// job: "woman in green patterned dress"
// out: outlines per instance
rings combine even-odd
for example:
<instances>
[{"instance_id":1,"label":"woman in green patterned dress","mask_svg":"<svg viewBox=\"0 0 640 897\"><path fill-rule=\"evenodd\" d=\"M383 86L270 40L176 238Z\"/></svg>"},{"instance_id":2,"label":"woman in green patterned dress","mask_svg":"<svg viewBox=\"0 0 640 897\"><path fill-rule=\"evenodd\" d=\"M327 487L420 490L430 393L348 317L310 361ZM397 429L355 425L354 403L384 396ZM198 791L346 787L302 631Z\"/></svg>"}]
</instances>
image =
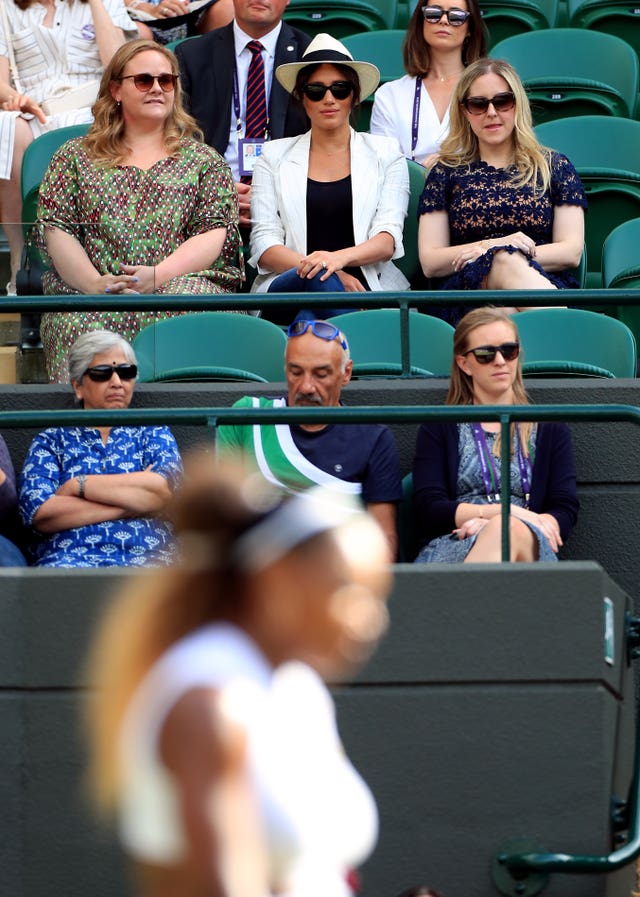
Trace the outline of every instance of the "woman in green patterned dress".
<instances>
[{"instance_id":1,"label":"woman in green patterned dress","mask_svg":"<svg viewBox=\"0 0 640 897\"><path fill-rule=\"evenodd\" d=\"M203 144L194 120L182 108L177 61L169 50L151 41L135 40L119 49L103 75L92 124L86 137L69 141L54 155L39 192L38 239L51 267L43 277L44 292L58 295L135 293L142 294L225 293L237 291L242 278L237 194L229 168L217 151ZM173 313L93 312L43 314L41 329L50 381L64 381L67 351L81 333L91 329L109 329L131 340L142 327Z\"/></svg>"}]
</instances>

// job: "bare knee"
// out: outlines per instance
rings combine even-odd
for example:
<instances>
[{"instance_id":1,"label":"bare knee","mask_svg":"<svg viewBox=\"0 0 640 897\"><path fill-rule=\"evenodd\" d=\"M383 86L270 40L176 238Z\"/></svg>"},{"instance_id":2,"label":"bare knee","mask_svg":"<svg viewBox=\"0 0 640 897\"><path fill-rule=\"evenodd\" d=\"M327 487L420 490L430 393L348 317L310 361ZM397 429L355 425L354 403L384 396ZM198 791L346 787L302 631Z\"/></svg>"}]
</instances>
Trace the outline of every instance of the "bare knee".
<instances>
[{"instance_id":1,"label":"bare knee","mask_svg":"<svg viewBox=\"0 0 640 897\"><path fill-rule=\"evenodd\" d=\"M538 548L537 539L532 530L523 521L511 515L510 520L510 555L512 561L534 561L538 559Z\"/></svg>"}]
</instances>

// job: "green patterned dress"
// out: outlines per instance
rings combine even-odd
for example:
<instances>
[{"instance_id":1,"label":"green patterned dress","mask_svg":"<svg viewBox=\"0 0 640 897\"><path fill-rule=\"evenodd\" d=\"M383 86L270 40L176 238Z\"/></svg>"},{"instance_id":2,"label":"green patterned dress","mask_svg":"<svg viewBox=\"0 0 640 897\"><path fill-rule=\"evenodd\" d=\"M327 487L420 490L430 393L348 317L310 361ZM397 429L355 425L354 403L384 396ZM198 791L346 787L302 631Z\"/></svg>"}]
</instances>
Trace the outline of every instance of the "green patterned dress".
<instances>
[{"instance_id":1,"label":"green patterned dress","mask_svg":"<svg viewBox=\"0 0 640 897\"><path fill-rule=\"evenodd\" d=\"M118 274L121 265L157 265L189 238L216 228L227 227L227 232L222 251L208 269L170 279L156 290L158 294L217 294L237 291L242 280L237 193L230 170L224 160L214 149L190 139L183 140L179 154L159 161L147 171L131 166L104 167L93 162L84 150L82 137L66 143L54 156L43 180L39 198L37 241L51 269L42 277L45 294L78 295L77 291L61 279L46 252L45 233L47 227L54 226L73 236L81 243L95 268L102 274ZM117 332L130 341L146 325L181 312L95 312L47 313L42 316L41 330L49 377L52 382L67 382L67 351L80 334L90 329L107 329Z\"/></svg>"}]
</instances>

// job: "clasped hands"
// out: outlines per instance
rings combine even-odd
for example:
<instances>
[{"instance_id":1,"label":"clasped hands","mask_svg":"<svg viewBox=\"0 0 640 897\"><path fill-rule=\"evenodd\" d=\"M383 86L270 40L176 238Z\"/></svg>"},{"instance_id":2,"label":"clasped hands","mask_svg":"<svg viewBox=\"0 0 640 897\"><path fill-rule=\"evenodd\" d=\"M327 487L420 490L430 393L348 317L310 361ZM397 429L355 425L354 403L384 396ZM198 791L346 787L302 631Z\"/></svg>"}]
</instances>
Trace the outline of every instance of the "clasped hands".
<instances>
[{"instance_id":1,"label":"clasped hands","mask_svg":"<svg viewBox=\"0 0 640 897\"><path fill-rule=\"evenodd\" d=\"M340 280L346 292L364 292L365 288L357 278L341 270L345 262L341 251L331 251L319 250L311 253L301 259L296 269L298 277L311 279L321 272L320 280L325 281L334 272Z\"/></svg>"},{"instance_id":2,"label":"clasped hands","mask_svg":"<svg viewBox=\"0 0 640 897\"><path fill-rule=\"evenodd\" d=\"M460 253L452 259L451 265L456 272L460 271L465 265L484 255L487 250L496 246L512 246L520 251L529 258L536 258L536 244L532 239L522 232L517 232L503 237L482 240L476 243L460 247Z\"/></svg>"},{"instance_id":3,"label":"clasped hands","mask_svg":"<svg viewBox=\"0 0 640 897\"><path fill-rule=\"evenodd\" d=\"M533 524L543 534L556 554L563 543L558 522L553 515L544 513L540 514L516 505L511 505L510 514L520 520ZM477 535L492 518L480 517L472 517L451 532L451 536L462 540Z\"/></svg>"},{"instance_id":4,"label":"clasped hands","mask_svg":"<svg viewBox=\"0 0 640 897\"><path fill-rule=\"evenodd\" d=\"M121 273L103 275L97 278L94 293L121 294L152 294L156 288L156 275L155 266L139 265L121 265Z\"/></svg>"}]
</instances>

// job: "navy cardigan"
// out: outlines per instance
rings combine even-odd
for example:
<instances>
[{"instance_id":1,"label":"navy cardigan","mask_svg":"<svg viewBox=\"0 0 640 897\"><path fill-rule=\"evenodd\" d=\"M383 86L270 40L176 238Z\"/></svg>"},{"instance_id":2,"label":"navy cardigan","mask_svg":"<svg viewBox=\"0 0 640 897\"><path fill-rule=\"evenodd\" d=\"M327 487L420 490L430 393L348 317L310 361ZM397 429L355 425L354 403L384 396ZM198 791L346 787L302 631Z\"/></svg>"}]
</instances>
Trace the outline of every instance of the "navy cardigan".
<instances>
[{"instance_id":1,"label":"navy cardigan","mask_svg":"<svg viewBox=\"0 0 640 897\"><path fill-rule=\"evenodd\" d=\"M450 532L455 528L455 513L459 502L457 498L457 483L459 460L457 425L448 423L422 424L418 431L413 470L413 493L414 511L421 539L427 541ZM576 492L576 471L570 428L564 423L545 422L538 424L529 507L534 512L552 514L558 521L562 538L565 542L576 520L579 504Z\"/></svg>"}]
</instances>

